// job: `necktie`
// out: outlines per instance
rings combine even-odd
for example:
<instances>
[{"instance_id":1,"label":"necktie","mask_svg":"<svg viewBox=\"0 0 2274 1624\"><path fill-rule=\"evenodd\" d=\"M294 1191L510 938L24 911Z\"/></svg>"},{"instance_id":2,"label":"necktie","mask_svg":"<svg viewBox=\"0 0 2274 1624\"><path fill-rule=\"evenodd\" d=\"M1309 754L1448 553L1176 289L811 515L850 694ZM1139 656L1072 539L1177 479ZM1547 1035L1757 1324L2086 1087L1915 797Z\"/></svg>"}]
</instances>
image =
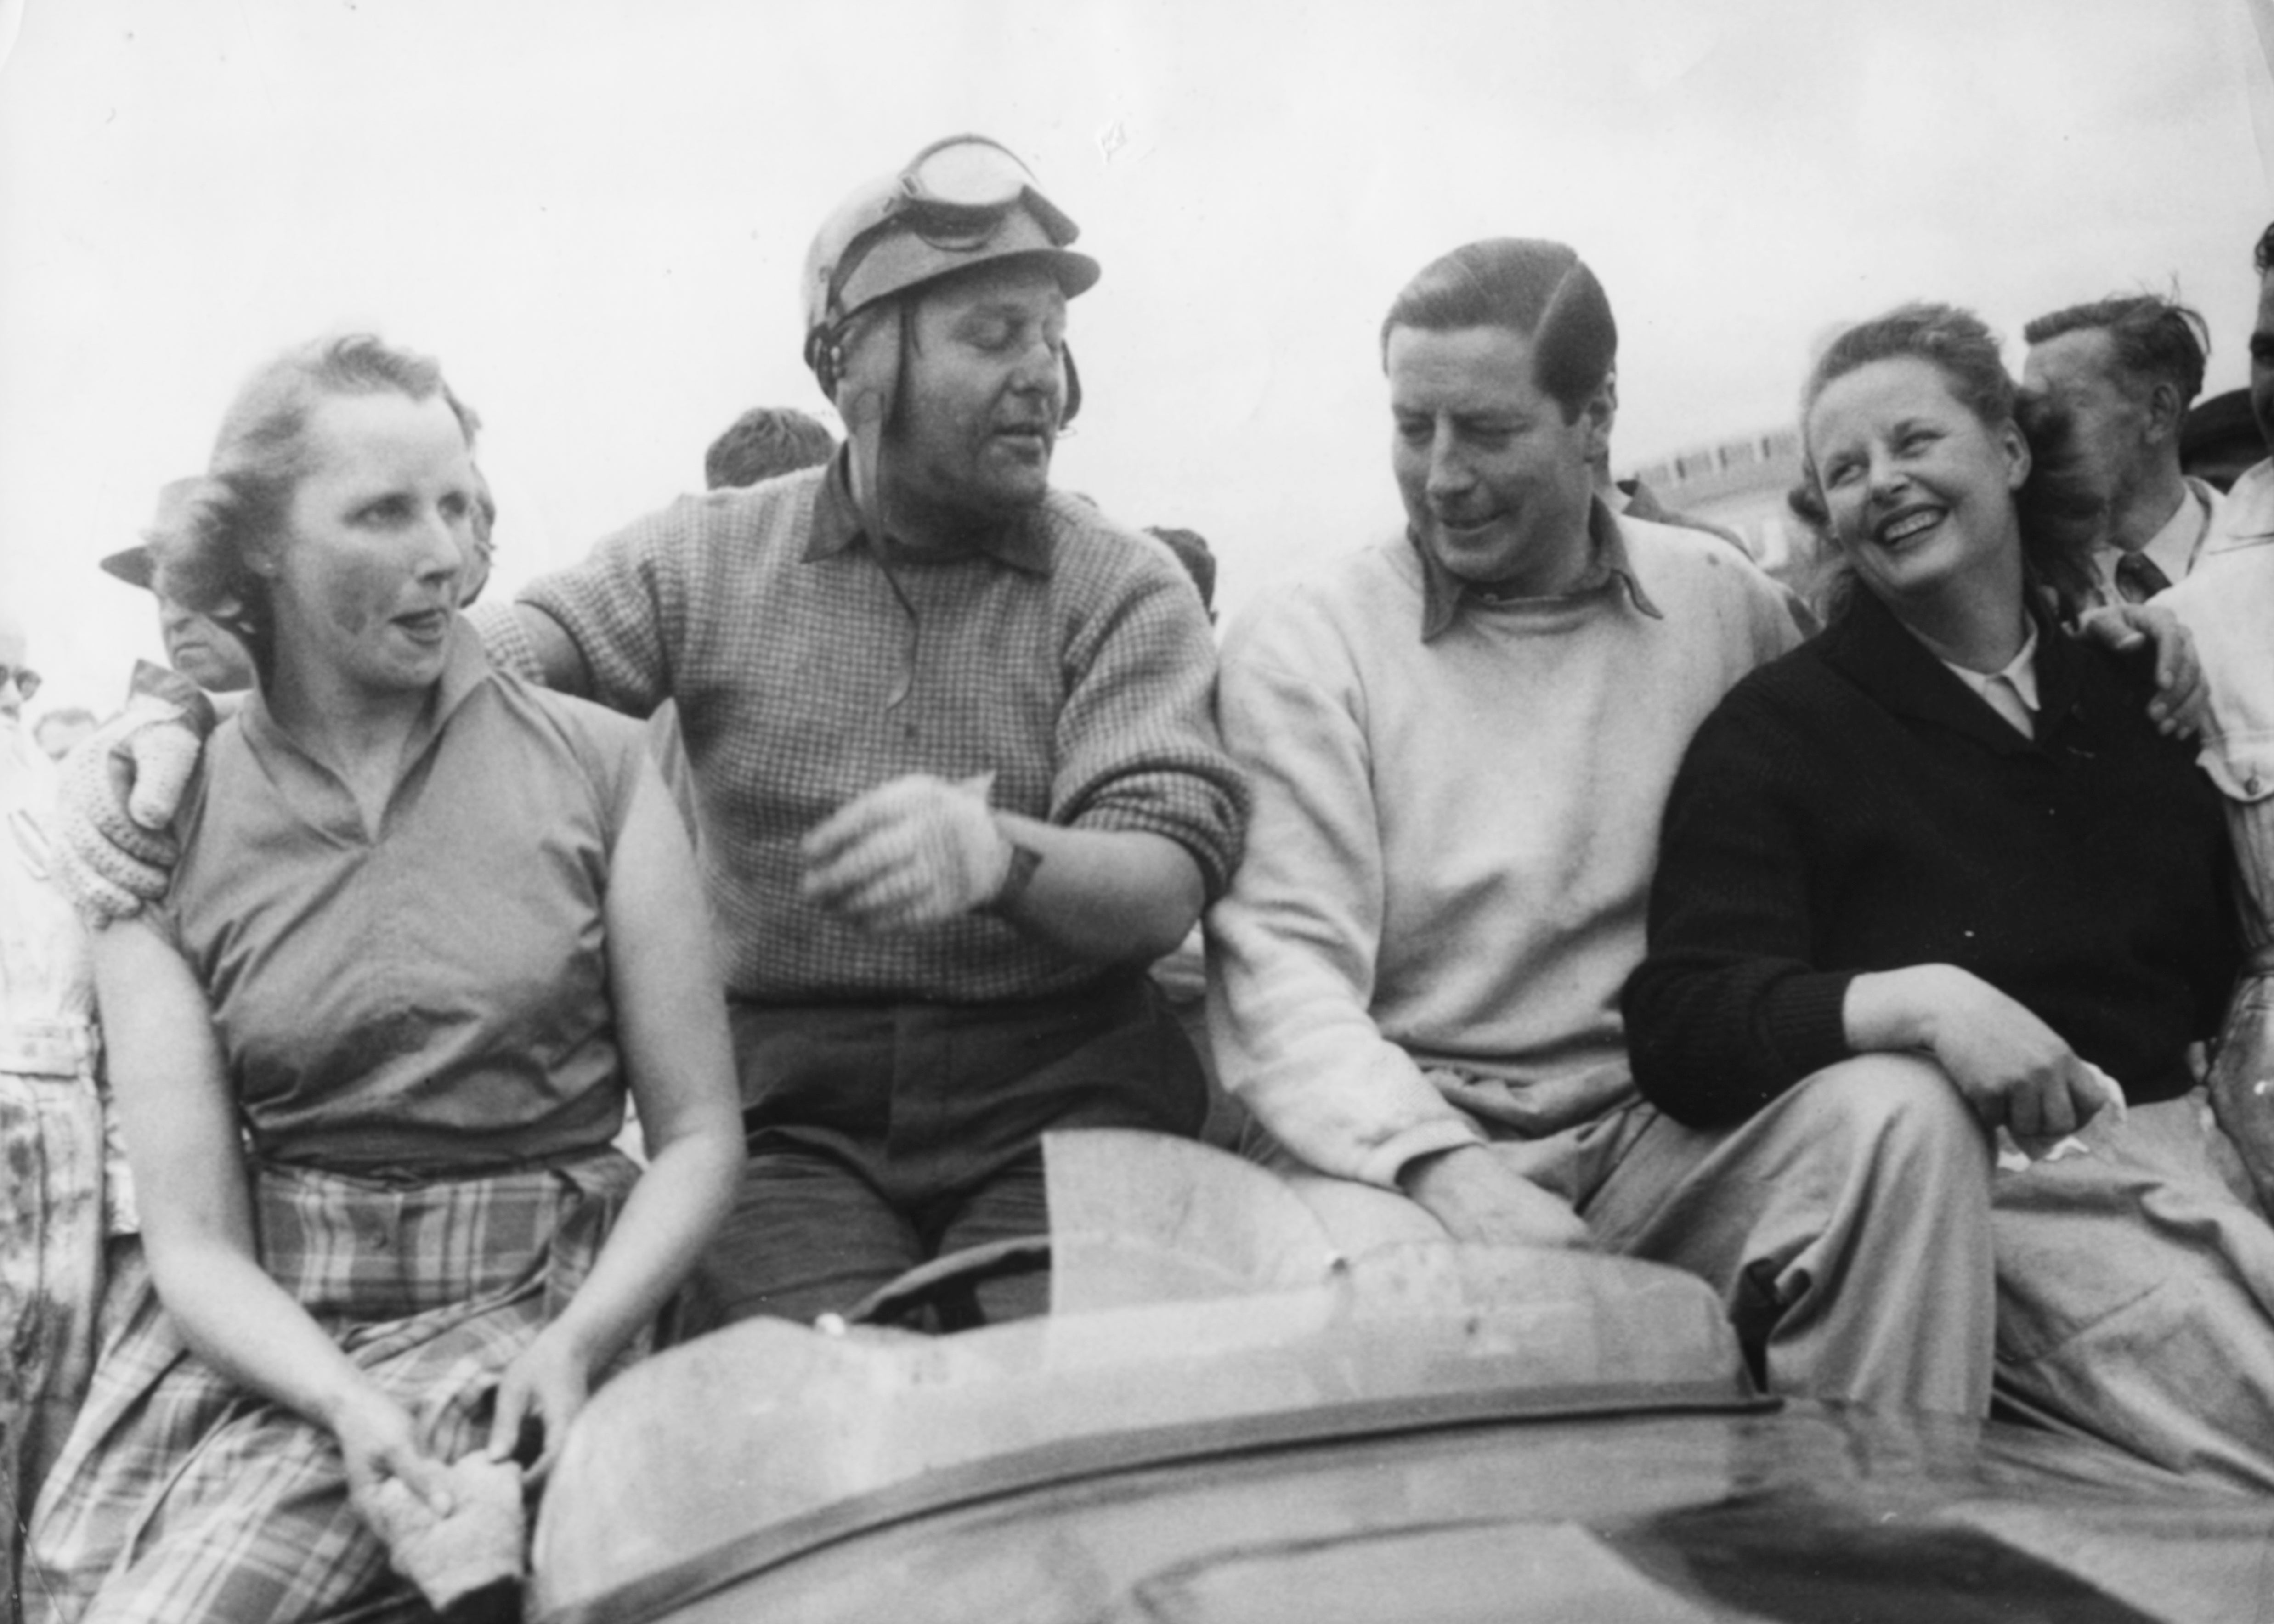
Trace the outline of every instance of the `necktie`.
<instances>
[{"instance_id":1,"label":"necktie","mask_svg":"<svg viewBox=\"0 0 2274 1624\"><path fill-rule=\"evenodd\" d=\"M2120 594L2128 604L2144 602L2172 585L2169 578L2152 559L2142 553L2123 554L2117 562L2114 574Z\"/></svg>"}]
</instances>

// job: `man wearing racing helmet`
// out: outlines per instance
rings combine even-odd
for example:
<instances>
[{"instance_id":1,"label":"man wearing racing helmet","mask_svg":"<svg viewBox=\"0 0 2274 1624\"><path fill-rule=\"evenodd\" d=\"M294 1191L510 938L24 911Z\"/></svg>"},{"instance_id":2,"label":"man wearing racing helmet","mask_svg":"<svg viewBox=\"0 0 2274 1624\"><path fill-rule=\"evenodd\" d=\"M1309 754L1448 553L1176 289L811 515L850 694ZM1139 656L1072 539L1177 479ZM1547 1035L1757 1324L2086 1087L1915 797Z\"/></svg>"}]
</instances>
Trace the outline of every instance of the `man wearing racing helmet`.
<instances>
[{"instance_id":1,"label":"man wearing racing helmet","mask_svg":"<svg viewBox=\"0 0 2274 1624\"><path fill-rule=\"evenodd\" d=\"M1225 885L1238 856L1246 794L1210 718L1214 655L1206 620L1171 558L1047 484L1055 437L1079 399L1065 336L1066 302L1098 280L1096 262L1069 249L1077 230L1005 149L971 136L930 147L898 175L858 189L820 229L806 264L807 359L847 424L848 444L827 468L746 491L690 498L602 543L586 564L531 586L504 632L525 634L547 680L636 713L675 696L712 842L706 849L752 1154L742 1205L697 1275L695 1328L760 1312L802 1319L845 1308L895 1274L940 1252L1046 1229L1037 1140L1050 1127L1109 1124L1196 1132L1207 1103L1197 1062L1144 974ZM989 1287L990 1318L1042 1306L1039 1280Z\"/></svg>"},{"instance_id":2,"label":"man wearing racing helmet","mask_svg":"<svg viewBox=\"0 0 2274 1624\"><path fill-rule=\"evenodd\" d=\"M1055 1126L1118 1125L1196 1132L1207 1104L1198 1064L1144 974L1229 881L1245 818L1245 784L1217 743L1210 707L1215 660L1207 622L1171 558L1047 484L1055 437L1079 399L1065 338L1066 302L1098 280L1096 262L1069 249L1077 231L1005 148L967 136L930 147L897 175L856 190L821 228L806 263L807 359L847 425L847 445L825 470L682 501L604 542L584 565L533 584L502 632L525 635L547 680L634 713L677 698L705 827L720 835L705 848L752 1152L742 1203L695 1282L694 1329L760 1312L802 1319L846 1308L899 1273L944 1252L1045 1229L1038 1137ZM1000 1281L982 1298L990 1318L1041 1308L1041 1281Z\"/></svg>"}]
</instances>

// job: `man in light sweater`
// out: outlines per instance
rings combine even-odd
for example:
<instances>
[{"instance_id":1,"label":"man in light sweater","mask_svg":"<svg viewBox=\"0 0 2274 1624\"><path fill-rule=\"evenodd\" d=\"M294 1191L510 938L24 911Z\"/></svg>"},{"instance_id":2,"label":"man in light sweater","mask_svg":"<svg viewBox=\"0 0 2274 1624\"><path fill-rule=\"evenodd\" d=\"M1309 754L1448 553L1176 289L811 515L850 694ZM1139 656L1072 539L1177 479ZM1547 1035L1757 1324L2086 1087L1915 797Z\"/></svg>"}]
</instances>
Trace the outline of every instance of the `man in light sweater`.
<instances>
[{"instance_id":1,"label":"man in light sweater","mask_svg":"<svg viewBox=\"0 0 2274 1624\"><path fill-rule=\"evenodd\" d=\"M1382 328L1395 468L1409 526L1268 600L1233 627L1224 650L1218 707L1227 742L1250 771L1255 799L1245 868L1209 918L1212 1040L1226 1086L1252 1110L1273 1158L1347 1250L1407 1237L1608 1247L1687 1266L1719 1285L1742 1337L1772 1389L1978 1413L1988 1381L1986 1200L1944 1192L1984 1179L1984 1135L1955 1102L1902 1086L1793 1102L1729 1135L1695 1134L1638 1101L1629 1071L1618 995L1644 951L1645 911L1665 797L1694 728L1739 677L1798 643L1804 628L1789 596L1715 538L1614 515L1593 493L1589 461L1612 426L1615 325L1597 279L1563 244L1507 238L1469 244L1427 267L1397 297Z\"/></svg>"}]
</instances>

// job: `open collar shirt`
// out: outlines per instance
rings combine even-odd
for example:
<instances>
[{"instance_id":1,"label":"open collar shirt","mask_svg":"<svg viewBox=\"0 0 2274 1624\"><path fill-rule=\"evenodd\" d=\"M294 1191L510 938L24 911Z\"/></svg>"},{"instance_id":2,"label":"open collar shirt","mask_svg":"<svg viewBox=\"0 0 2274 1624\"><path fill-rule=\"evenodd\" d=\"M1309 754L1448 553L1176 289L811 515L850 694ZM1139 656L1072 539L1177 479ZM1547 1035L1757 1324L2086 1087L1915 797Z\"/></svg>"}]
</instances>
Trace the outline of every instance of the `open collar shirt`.
<instances>
[{"instance_id":1,"label":"open collar shirt","mask_svg":"<svg viewBox=\"0 0 2274 1624\"><path fill-rule=\"evenodd\" d=\"M579 648L603 703L643 716L668 696L678 703L705 836L702 855L731 995L762 1003L916 1001L972 1003L1043 996L1094 981L1101 972L990 917L969 915L920 933L867 936L801 896L800 839L855 796L908 773L958 780L993 773L992 805L1070 827L1157 833L1192 853L1212 899L1237 864L1246 813L1246 783L1219 743L1213 712L1215 647L1200 599L1167 550L1114 525L1078 499L1057 492L953 554L880 548L864 532L837 462L752 487L689 497L606 539L584 564L535 583L522 598L558 621Z\"/></svg>"},{"instance_id":2,"label":"open collar shirt","mask_svg":"<svg viewBox=\"0 0 2274 1624\"><path fill-rule=\"evenodd\" d=\"M1556 596L1574 603L1605 590L1615 583L1636 611L1654 620L1665 618L1647 595L1632 565L1617 518L1600 496L1590 503L1588 516L1589 568L1570 593ZM1443 635L1462 612L1488 611L1499 600L1487 590L1455 575L1442 564L1410 527L1406 538L1421 562L1423 613L1419 635L1426 644Z\"/></svg>"}]
</instances>

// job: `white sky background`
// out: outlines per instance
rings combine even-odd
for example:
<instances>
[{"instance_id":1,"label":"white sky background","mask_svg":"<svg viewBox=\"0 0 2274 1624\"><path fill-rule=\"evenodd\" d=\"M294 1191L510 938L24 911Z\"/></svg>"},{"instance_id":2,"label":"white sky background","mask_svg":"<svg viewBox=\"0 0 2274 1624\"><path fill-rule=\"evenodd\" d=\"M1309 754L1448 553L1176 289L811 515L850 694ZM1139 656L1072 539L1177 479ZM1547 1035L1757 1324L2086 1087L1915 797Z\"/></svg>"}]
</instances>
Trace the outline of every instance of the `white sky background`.
<instances>
[{"instance_id":1,"label":"white sky background","mask_svg":"<svg viewBox=\"0 0 2274 1624\"><path fill-rule=\"evenodd\" d=\"M748 404L822 404L800 361L796 272L813 228L837 197L940 134L974 128L1025 154L1106 269L1071 326L1088 398L1056 475L1131 523L1187 524L1211 538L1231 610L1310 559L1350 550L1397 523L1375 331L1390 297L1430 257L1486 234L1559 236L1578 246L1608 286L1622 327L1620 463L1786 421L1810 344L1830 326L1917 295L1974 304L2014 340L2029 315L2112 290L2176 285L2213 324L2212 391L2241 384L2255 287L2248 251L2274 204L2253 125L2274 132L2274 94L2244 0L0 0L0 41L19 22L0 81L0 602L29 624L49 705L115 703L132 657L157 652L150 601L96 572L95 559L133 540L162 481L200 467L227 395L260 358L319 330L363 325L435 354L487 422L481 457L503 505L497 591L557 563L699 478L703 447Z\"/></svg>"}]
</instances>

